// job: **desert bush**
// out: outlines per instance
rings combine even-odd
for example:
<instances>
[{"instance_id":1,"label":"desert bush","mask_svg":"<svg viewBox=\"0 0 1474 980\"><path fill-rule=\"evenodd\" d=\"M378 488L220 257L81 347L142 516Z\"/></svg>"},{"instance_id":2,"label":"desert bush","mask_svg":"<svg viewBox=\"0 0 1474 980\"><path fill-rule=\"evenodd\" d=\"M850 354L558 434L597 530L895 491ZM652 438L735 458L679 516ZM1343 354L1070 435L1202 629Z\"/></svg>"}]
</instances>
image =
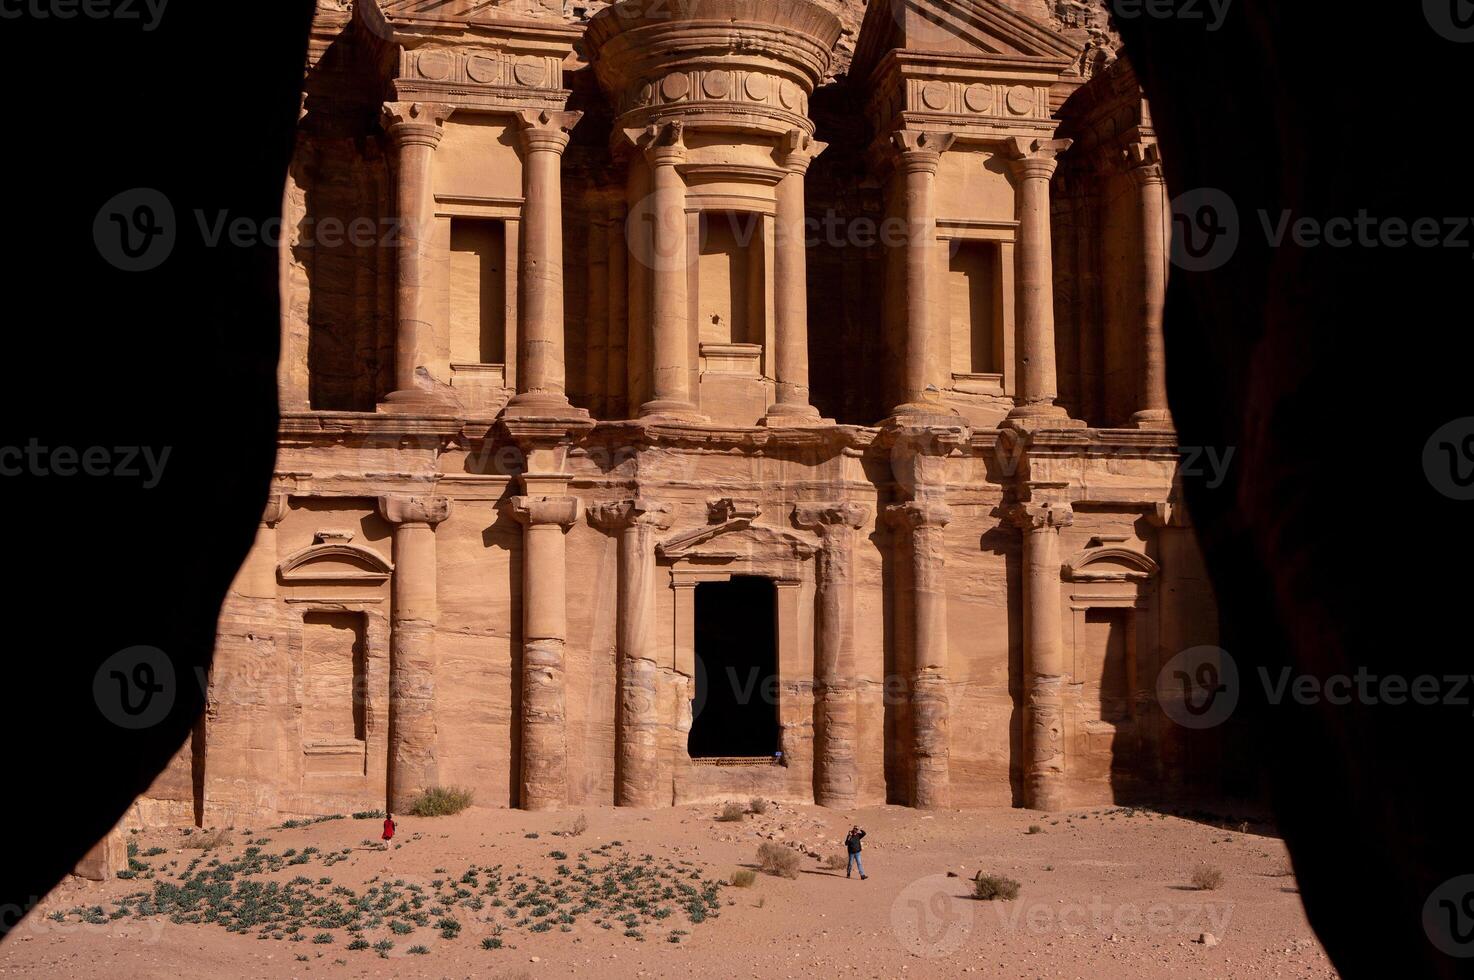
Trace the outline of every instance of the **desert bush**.
<instances>
[{"instance_id":1,"label":"desert bush","mask_svg":"<svg viewBox=\"0 0 1474 980\"><path fill-rule=\"evenodd\" d=\"M848 857L844 854L830 854L825 860L824 867L829 870L845 870L848 866Z\"/></svg>"},{"instance_id":2,"label":"desert bush","mask_svg":"<svg viewBox=\"0 0 1474 980\"><path fill-rule=\"evenodd\" d=\"M459 787L431 787L411 802L408 811L411 816L428 817L450 815L461 812L472 804L474 793L469 788Z\"/></svg>"},{"instance_id":3,"label":"desert bush","mask_svg":"<svg viewBox=\"0 0 1474 980\"><path fill-rule=\"evenodd\" d=\"M768 808L768 803L763 797L752 797L749 802L749 811L754 814L764 814Z\"/></svg>"},{"instance_id":4,"label":"desert bush","mask_svg":"<svg viewBox=\"0 0 1474 980\"><path fill-rule=\"evenodd\" d=\"M182 847L204 850L229 845L231 837L228 828L189 835L182 843Z\"/></svg>"},{"instance_id":5,"label":"desert bush","mask_svg":"<svg viewBox=\"0 0 1474 980\"><path fill-rule=\"evenodd\" d=\"M990 875L979 872L974 880L974 897L980 900L1003 900L1007 901L1015 899L1019 895L1020 885L1016 880L1002 876Z\"/></svg>"},{"instance_id":6,"label":"desert bush","mask_svg":"<svg viewBox=\"0 0 1474 980\"><path fill-rule=\"evenodd\" d=\"M1027 833L1031 835L1042 833L1042 827L1036 824L1028 826Z\"/></svg>"},{"instance_id":7,"label":"desert bush","mask_svg":"<svg viewBox=\"0 0 1474 980\"><path fill-rule=\"evenodd\" d=\"M1220 869L1207 865L1199 865L1191 872L1191 882L1194 888L1201 890L1217 890L1223 882L1223 874Z\"/></svg>"},{"instance_id":8,"label":"desert bush","mask_svg":"<svg viewBox=\"0 0 1474 980\"><path fill-rule=\"evenodd\" d=\"M789 878L795 878L800 860L799 854L789 847L766 840L758 846L758 859L762 871L769 874Z\"/></svg>"},{"instance_id":9,"label":"desert bush","mask_svg":"<svg viewBox=\"0 0 1474 980\"><path fill-rule=\"evenodd\" d=\"M727 802L715 819L720 822L734 822L741 821L744 817L745 811L741 804L734 802Z\"/></svg>"},{"instance_id":10,"label":"desert bush","mask_svg":"<svg viewBox=\"0 0 1474 980\"><path fill-rule=\"evenodd\" d=\"M750 869L737 869L731 876L730 883L735 887L740 887L744 888L754 886L756 879L756 873Z\"/></svg>"},{"instance_id":11,"label":"desert bush","mask_svg":"<svg viewBox=\"0 0 1474 980\"><path fill-rule=\"evenodd\" d=\"M572 824L563 833L564 836L579 836L588 830L589 823L585 815L581 813L574 819Z\"/></svg>"}]
</instances>

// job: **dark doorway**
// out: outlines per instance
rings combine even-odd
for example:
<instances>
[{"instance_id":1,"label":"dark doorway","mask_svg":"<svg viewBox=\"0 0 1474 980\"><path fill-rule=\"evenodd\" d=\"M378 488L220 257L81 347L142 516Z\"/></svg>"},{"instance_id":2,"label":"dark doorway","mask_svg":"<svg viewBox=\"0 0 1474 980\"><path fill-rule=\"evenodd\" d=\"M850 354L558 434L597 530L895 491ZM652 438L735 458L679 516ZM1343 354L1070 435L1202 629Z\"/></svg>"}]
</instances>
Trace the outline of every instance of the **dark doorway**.
<instances>
[{"instance_id":1,"label":"dark doorway","mask_svg":"<svg viewBox=\"0 0 1474 980\"><path fill-rule=\"evenodd\" d=\"M696 692L688 749L691 758L732 757L771 757L778 748L776 606L776 587L770 579L736 575L730 581L701 583L695 589L695 634Z\"/></svg>"}]
</instances>

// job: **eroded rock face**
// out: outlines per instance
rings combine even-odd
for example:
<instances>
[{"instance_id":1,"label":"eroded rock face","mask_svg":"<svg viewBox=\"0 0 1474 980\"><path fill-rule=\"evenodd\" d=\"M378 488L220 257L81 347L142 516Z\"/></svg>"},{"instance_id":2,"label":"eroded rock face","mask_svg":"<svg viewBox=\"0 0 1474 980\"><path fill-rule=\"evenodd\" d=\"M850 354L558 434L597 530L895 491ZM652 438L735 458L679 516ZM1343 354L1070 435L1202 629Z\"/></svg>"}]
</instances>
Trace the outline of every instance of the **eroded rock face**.
<instances>
[{"instance_id":1,"label":"eroded rock face","mask_svg":"<svg viewBox=\"0 0 1474 980\"><path fill-rule=\"evenodd\" d=\"M206 823L404 805L431 785L468 785L481 803L543 809L601 800L642 807L748 795L846 808L889 801L930 808L1012 803L1040 808L1185 795L1206 775L1215 735L1180 726L1155 690L1159 667L1180 650L1214 642L1213 602L1178 494L1176 438L1160 398L1161 180L1149 115L1129 72L1085 57L1098 23L1071 5L965 3L962 10L793 0L718 0L644 8L478 7L381 0L325 9L315 28L282 250L282 423L273 498L222 615L206 721L135 818L192 812ZM741 727L774 732L771 747L692 759L687 739L717 698ZM723 619L705 597L736 576L766 579L764 609ZM764 656L737 671L713 636Z\"/></svg>"}]
</instances>

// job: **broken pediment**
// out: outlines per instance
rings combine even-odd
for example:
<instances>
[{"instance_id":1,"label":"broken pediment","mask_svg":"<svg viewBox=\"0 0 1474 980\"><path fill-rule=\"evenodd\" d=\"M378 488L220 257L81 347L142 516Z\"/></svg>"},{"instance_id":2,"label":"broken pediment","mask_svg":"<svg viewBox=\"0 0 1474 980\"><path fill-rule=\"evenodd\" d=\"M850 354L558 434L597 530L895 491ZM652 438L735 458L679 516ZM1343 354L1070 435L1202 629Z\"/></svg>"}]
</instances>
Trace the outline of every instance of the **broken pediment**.
<instances>
[{"instance_id":1,"label":"broken pediment","mask_svg":"<svg viewBox=\"0 0 1474 980\"><path fill-rule=\"evenodd\" d=\"M723 561L746 560L757 562L809 558L819 549L819 539L811 534L754 524L756 513L732 517L713 524L681 532L660 543L656 548L660 557L667 560Z\"/></svg>"},{"instance_id":2,"label":"broken pediment","mask_svg":"<svg viewBox=\"0 0 1474 980\"><path fill-rule=\"evenodd\" d=\"M330 529L317 531L314 537L314 544L291 554L278 565L278 573L283 582L321 582L382 583L388 579L393 565L372 549L352 543L353 531Z\"/></svg>"},{"instance_id":3,"label":"broken pediment","mask_svg":"<svg viewBox=\"0 0 1474 980\"><path fill-rule=\"evenodd\" d=\"M871 0L866 12L850 74L857 78L867 78L884 56L893 50L994 59L1033 59L1071 64L1079 55L1078 47L1061 33L1016 12L997 0Z\"/></svg>"}]
</instances>

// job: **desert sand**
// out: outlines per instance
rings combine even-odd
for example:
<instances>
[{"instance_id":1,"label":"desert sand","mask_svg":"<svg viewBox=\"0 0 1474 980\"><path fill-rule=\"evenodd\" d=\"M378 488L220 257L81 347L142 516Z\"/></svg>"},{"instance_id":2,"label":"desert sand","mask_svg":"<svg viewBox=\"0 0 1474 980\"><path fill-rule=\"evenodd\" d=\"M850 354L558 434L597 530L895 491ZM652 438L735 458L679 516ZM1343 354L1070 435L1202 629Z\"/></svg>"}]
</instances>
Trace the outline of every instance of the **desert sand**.
<instances>
[{"instance_id":1,"label":"desert sand","mask_svg":"<svg viewBox=\"0 0 1474 980\"><path fill-rule=\"evenodd\" d=\"M238 828L210 851L183 846L206 831L146 830L128 836L142 870L133 879L96 882L68 878L0 946L0 974L28 976L397 977L801 977L805 976L904 977L1335 977L1305 918L1283 844L1262 826L1111 807L1046 814L1006 809L928 814L901 807L867 808L853 813L772 803L736 822L718 822L719 805L648 811L597 807L551 814L476 807L447 818L401 818L394 846L379 850L380 820L346 817L289 828ZM197 858L196 874L240 860L254 846L259 869L218 885L227 892L245 882L287 884L327 901L384 900L378 923L355 932L301 925L297 942L279 924L232 933L218 922L175 922L163 914L112 916L119 900L179 879ZM738 869L757 868L756 849L765 839L785 842L805 852L793 879L760 873L747 888L729 884ZM851 819L866 828L866 882L830 869L815 855L837 855ZM1016 879L1022 888L1014 901L976 901L971 878L980 871ZM631 904L617 911L620 874L632 891L648 887L656 898L641 913ZM1222 871L1221 886L1201 891L1190 882L1200 864ZM539 878L566 900L515 904L537 891ZM589 908L580 878L615 896ZM460 923L452 938L441 938L447 915ZM567 834L581 813L588 829ZM348 948L358 934L368 948Z\"/></svg>"}]
</instances>

